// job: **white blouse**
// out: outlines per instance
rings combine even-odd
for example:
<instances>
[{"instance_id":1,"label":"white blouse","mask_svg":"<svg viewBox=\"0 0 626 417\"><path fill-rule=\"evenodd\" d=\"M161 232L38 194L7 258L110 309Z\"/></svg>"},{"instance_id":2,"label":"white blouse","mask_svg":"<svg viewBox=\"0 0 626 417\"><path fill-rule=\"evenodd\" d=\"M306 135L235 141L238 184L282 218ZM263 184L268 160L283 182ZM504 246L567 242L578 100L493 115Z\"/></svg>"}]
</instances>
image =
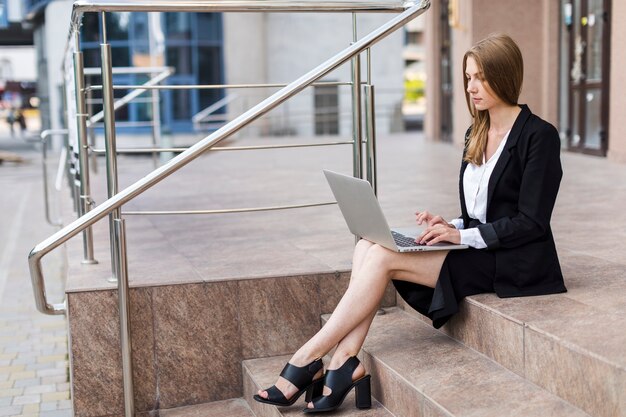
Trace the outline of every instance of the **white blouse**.
<instances>
[{"instance_id":1,"label":"white blouse","mask_svg":"<svg viewBox=\"0 0 626 417\"><path fill-rule=\"evenodd\" d=\"M483 160L483 164L479 166L469 163L465 170L463 180L464 196L468 217L479 220L482 224L486 223L486 216L489 179L502 152L510 132L510 129L505 135L495 152L487 162ZM486 248L487 246L478 229L476 228L463 229L463 223L462 219L454 219L451 223L460 230L461 240L461 244L465 244L478 249Z\"/></svg>"}]
</instances>

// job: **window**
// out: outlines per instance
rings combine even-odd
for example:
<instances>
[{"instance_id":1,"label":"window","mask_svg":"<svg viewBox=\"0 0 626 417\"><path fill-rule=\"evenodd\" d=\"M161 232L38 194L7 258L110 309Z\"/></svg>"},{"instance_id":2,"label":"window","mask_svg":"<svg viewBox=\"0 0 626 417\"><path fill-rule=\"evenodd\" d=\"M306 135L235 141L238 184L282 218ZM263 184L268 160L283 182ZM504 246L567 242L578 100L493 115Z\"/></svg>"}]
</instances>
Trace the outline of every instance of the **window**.
<instances>
[{"instance_id":1,"label":"window","mask_svg":"<svg viewBox=\"0 0 626 417\"><path fill-rule=\"evenodd\" d=\"M161 13L161 24L164 34L165 52L164 50L165 65L175 67L175 73L165 81L170 84L223 84L223 37L221 13ZM150 23L148 13L107 13L107 37L110 44L114 66L151 66L149 32ZM223 90L163 90L159 93L161 97L162 125L172 131L184 131L193 129L191 117L198 112L221 99L224 94ZM100 45L101 19L97 13L86 13L83 18L81 37L81 47L84 53L85 67L100 67ZM151 111L147 105L138 99L116 113L116 120L145 121ZM115 75L114 83L140 84L147 81L146 75ZM99 84L100 80L92 77L88 81L92 84ZM94 90L94 98L101 98L101 94ZM102 106L94 105L96 112ZM115 97L122 91L116 90Z\"/></svg>"},{"instance_id":2,"label":"window","mask_svg":"<svg viewBox=\"0 0 626 417\"><path fill-rule=\"evenodd\" d=\"M314 93L315 125L315 135L337 135L339 132L338 86L314 86Z\"/></svg>"}]
</instances>

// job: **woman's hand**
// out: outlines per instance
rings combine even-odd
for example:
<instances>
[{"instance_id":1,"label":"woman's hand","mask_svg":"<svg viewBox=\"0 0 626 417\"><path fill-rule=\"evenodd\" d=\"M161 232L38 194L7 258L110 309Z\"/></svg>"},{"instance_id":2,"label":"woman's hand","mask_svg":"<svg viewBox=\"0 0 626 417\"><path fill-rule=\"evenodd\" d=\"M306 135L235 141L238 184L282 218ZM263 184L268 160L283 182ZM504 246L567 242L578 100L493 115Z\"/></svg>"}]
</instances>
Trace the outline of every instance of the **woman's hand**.
<instances>
[{"instance_id":1,"label":"woman's hand","mask_svg":"<svg viewBox=\"0 0 626 417\"><path fill-rule=\"evenodd\" d=\"M428 226L434 226L438 224L441 224L448 227L451 225L441 217L443 216L433 215L427 211L421 212L417 211L415 212L417 224L422 225L425 221Z\"/></svg>"},{"instance_id":2,"label":"woman's hand","mask_svg":"<svg viewBox=\"0 0 626 417\"><path fill-rule=\"evenodd\" d=\"M425 244L429 246L441 242L448 242L454 244L460 244L461 240L460 231L444 222L445 223L438 223L432 226L428 226L416 240L417 243L421 244Z\"/></svg>"}]
</instances>

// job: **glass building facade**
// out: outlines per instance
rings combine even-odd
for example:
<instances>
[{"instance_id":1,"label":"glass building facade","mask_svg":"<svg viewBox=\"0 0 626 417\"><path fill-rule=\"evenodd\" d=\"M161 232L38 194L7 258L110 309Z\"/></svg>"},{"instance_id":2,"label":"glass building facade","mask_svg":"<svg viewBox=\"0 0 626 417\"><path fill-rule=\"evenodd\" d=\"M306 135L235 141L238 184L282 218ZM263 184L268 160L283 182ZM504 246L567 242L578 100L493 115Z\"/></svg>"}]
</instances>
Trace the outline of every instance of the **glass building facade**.
<instances>
[{"instance_id":1,"label":"glass building facade","mask_svg":"<svg viewBox=\"0 0 626 417\"><path fill-rule=\"evenodd\" d=\"M160 13L160 24L164 38L164 61L157 64L175 67L175 73L166 80L164 84L223 84L223 38L222 17L220 13ZM113 67L132 67L151 66L148 13L108 13L106 33L111 46ZM161 121L164 130L175 131L189 131L193 129L191 120L194 115L223 97L223 90L207 89L195 90L160 90L161 108ZM100 67L100 35L102 31L100 15L93 13L86 13L83 18L81 37L81 48L84 53L84 67ZM146 99L150 97L148 93L141 96L144 100L136 100L116 112L116 121L129 122L146 122L152 119L151 106ZM114 75L114 83L119 84L142 84L150 78L146 75L120 75ZM101 92L94 91L92 113L101 111ZM92 76L87 80L87 84L97 85L102 83L100 77ZM121 97L129 92L124 90L115 90L115 97Z\"/></svg>"}]
</instances>

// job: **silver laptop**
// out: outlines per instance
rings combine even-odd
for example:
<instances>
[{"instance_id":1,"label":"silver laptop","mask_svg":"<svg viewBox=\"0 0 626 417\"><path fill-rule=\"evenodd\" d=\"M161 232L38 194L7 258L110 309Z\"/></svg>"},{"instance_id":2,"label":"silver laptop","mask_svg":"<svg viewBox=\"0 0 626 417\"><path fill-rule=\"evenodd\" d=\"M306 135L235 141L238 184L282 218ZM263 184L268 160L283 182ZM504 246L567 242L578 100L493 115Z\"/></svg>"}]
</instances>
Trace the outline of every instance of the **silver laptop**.
<instances>
[{"instance_id":1,"label":"silver laptop","mask_svg":"<svg viewBox=\"0 0 626 417\"><path fill-rule=\"evenodd\" d=\"M402 228L390 229L371 186L367 181L330 171L324 169L324 173L350 231L354 234L396 252L405 252L466 249L468 245L462 245L439 243L431 246L421 245L415 242L415 238L420 235L423 228L416 227L412 228Z\"/></svg>"}]
</instances>

